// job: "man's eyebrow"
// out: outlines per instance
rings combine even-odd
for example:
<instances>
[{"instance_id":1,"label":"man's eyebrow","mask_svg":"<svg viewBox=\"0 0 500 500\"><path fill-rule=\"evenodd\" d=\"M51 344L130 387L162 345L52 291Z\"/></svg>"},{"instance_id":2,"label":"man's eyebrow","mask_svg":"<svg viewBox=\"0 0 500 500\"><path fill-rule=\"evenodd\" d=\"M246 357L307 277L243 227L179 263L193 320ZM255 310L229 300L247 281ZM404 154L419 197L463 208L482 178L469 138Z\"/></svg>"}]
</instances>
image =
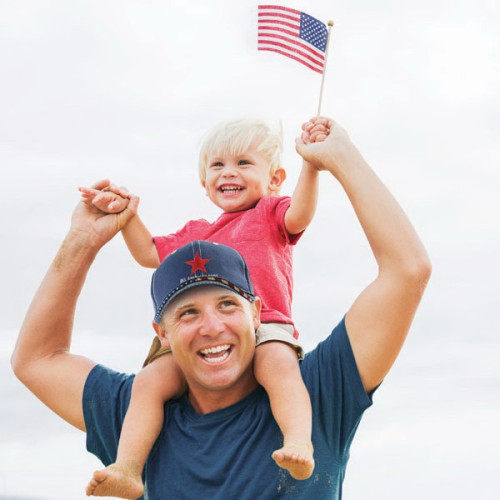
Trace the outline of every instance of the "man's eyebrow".
<instances>
[{"instance_id":1,"label":"man's eyebrow","mask_svg":"<svg viewBox=\"0 0 500 500\"><path fill-rule=\"evenodd\" d=\"M187 309L194 307L195 307L195 303L193 302L190 302L181 304L175 306L173 310L172 311L173 314L176 314L181 311Z\"/></svg>"},{"instance_id":2,"label":"man's eyebrow","mask_svg":"<svg viewBox=\"0 0 500 500\"><path fill-rule=\"evenodd\" d=\"M216 297L219 300L230 298L232 299L239 298L239 295L235 293L230 292L228 293L224 293Z\"/></svg>"},{"instance_id":3,"label":"man's eyebrow","mask_svg":"<svg viewBox=\"0 0 500 500\"><path fill-rule=\"evenodd\" d=\"M196 307L198 302L194 301L188 301L188 302L177 304L172 310L172 312L175 313L181 310L188 308ZM237 299L241 296L235 293L230 291L226 292L223 291L223 292L216 296L216 300L233 299Z\"/></svg>"}]
</instances>

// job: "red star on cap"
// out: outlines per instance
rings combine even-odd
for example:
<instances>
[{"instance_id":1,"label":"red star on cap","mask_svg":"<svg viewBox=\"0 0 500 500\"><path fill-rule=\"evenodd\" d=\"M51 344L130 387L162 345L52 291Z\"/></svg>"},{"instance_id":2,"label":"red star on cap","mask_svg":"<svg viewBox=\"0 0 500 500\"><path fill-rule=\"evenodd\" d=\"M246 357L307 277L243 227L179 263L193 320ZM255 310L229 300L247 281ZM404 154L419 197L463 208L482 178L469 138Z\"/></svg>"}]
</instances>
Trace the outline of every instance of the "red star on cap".
<instances>
[{"instance_id":1,"label":"red star on cap","mask_svg":"<svg viewBox=\"0 0 500 500\"><path fill-rule=\"evenodd\" d=\"M194 259L190 261L186 261L185 263L191 266L192 266L191 273L191 275L195 273L195 272L199 270L203 272L207 273L207 271L205 267L205 264L209 262L211 259L202 259L198 252L196 252Z\"/></svg>"}]
</instances>

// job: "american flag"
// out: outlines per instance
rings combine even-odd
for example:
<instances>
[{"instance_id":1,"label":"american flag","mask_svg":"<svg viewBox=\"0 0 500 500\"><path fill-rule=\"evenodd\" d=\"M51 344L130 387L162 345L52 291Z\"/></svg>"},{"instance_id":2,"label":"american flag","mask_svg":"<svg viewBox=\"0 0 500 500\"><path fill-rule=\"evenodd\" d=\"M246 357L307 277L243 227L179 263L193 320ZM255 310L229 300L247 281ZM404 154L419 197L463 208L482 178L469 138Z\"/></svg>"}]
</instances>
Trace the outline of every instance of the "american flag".
<instances>
[{"instance_id":1,"label":"american flag","mask_svg":"<svg viewBox=\"0 0 500 500\"><path fill-rule=\"evenodd\" d=\"M270 5L258 5L258 50L276 52L300 62L311 69L319 73L323 73L325 62L325 54L328 35L328 31L325 24L304 12L282 6Z\"/></svg>"}]
</instances>

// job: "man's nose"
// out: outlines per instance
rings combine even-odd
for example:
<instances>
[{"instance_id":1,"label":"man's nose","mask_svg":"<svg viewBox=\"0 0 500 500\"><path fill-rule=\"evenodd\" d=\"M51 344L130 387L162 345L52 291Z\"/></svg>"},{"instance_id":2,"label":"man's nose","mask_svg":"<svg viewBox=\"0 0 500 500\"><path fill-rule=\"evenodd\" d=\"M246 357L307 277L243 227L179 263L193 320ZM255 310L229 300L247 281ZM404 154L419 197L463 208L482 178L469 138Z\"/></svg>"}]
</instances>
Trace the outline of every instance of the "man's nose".
<instances>
[{"instance_id":1,"label":"man's nose","mask_svg":"<svg viewBox=\"0 0 500 500\"><path fill-rule=\"evenodd\" d=\"M224 329L224 323L220 320L218 316L213 310L208 310L203 313L199 330L200 335L210 335L214 336L220 334Z\"/></svg>"}]
</instances>

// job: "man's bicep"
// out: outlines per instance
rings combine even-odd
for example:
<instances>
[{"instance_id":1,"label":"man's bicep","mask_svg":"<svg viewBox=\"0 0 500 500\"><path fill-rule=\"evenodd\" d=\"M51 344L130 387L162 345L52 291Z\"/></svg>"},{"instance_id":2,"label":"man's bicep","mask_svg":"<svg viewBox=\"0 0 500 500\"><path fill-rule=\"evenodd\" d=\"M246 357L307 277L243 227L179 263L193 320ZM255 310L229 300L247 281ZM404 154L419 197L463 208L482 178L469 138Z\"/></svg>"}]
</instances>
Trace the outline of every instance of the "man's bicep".
<instances>
[{"instance_id":1,"label":"man's bicep","mask_svg":"<svg viewBox=\"0 0 500 500\"><path fill-rule=\"evenodd\" d=\"M371 392L383 379L391 368L399 353L405 340L421 297L424 286L419 286L404 279L399 279L389 275L382 274L361 293L346 315L346 324L349 337L358 368L364 385L367 392Z\"/></svg>"},{"instance_id":2,"label":"man's bicep","mask_svg":"<svg viewBox=\"0 0 500 500\"><path fill-rule=\"evenodd\" d=\"M23 382L33 393L39 399L54 412L69 423L80 430L85 431L85 426L82 405L83 392L86 380L95 363L86 358L66 353L60 353L34 362L25 376Z\"/></svg>"}]
</instances>

